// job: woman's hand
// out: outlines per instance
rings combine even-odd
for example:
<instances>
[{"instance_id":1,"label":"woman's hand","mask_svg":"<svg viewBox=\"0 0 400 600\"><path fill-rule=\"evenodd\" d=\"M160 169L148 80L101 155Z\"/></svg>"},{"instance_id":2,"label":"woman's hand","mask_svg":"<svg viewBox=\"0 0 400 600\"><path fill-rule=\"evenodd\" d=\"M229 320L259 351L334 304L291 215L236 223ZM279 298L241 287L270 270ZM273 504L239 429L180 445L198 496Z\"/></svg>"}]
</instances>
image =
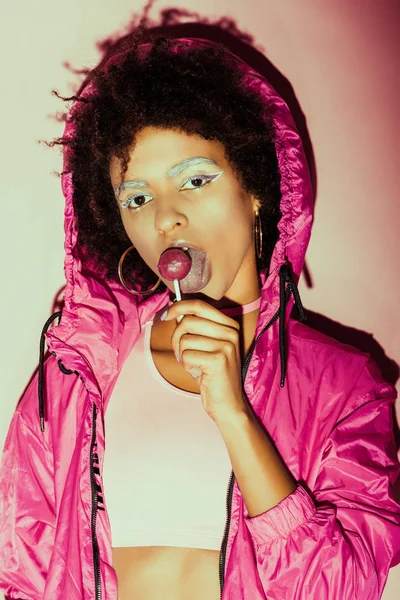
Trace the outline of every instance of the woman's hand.
<instances>
[{"instance_id":1,"label":"woman's hand","mask_svg":"<svg viewBox=\"0 0 400 600\"><path fill-rule=\"evenodd\" d=\"M202 403L207 413L215 422L225 421L248 412L247 402L243 390L241 374L241 366L239 346L239 333L240 327L238 323L202 300L196 299L176 302L168 308L167 314L164 320L178 319L179 315L184 315L177 325L171 339L172 346L178 360L199 384Z\"/></svg>"}]
</instances>

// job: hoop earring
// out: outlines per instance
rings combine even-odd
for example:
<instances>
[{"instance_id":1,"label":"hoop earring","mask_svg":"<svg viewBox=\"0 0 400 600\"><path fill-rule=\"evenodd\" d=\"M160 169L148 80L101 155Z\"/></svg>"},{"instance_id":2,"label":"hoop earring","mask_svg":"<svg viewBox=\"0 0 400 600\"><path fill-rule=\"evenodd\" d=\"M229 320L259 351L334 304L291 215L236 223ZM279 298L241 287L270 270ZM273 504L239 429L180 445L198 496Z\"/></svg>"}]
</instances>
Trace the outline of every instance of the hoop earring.
<instances>
[{"instance_id":1,"label":"hoop earring","mask_svg":"<svg viewBox=\"0 0 400 600\"><path fill-rule=\"evenodd\" d=\"M261 218L259 214L258 209L255 214L256 215L255 222L255 241L257 257L259 259L261 259L262 255L262 225Z\"/></svg>"},{"instance_id":2,"label":"hoop earring","mask_svg":"<svg viewBox=\"0 0 400 600\"><path fill-rule=\"evenodd\" d=\"M126 290L131 293L140 296L145 296L150 294L155 291L155 290L161 282L161 278L159 278L156 284L150 289L144 292L139 292L135 290L128 287L123 276L122 271L122 267L124 260L126 256L131 250L136 247L133 245L126 250L125 250L121 257L119 261L118 268L118 275L121 283Z\"/></svg>"}]
</instances>

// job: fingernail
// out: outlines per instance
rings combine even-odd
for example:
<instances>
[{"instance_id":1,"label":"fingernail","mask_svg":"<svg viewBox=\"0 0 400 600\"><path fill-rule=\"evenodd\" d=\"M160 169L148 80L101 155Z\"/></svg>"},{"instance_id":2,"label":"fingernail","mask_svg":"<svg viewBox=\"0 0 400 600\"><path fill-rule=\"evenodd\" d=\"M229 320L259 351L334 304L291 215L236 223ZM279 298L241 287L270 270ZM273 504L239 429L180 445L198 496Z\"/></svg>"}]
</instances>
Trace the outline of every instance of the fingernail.
<instances>
[{"instance_id":1,"label":"fingernail","mask_svg":"<svg viewBox=\"0 0 400 600\"><path fill-rule=\"evenodd\" d=\"M174 353L177 361L180 362L179 360L179 356L177 352L174 350Z\"/></svg>"},{"instance_id":2,"label":"fingernail","mask_svg":"<svg viewBox=\"0 0 400 600\"><path fill-rule=\"evenodd\" d=\"M201 370L199 368L195 367L194 367L188 371L193 378L194 379L196 379L201 374Z\"/></svg>"},{"instance_id":3,"label":"fingernail","mask_svg":"<svg viewBox=\"0 0 400 600\"><path fill-rule=\"evenodd\" d=\"M168 311L168 309L164 311L160 317L161 322L162 321L166 318Z\"/></svg>"}]
</instances>

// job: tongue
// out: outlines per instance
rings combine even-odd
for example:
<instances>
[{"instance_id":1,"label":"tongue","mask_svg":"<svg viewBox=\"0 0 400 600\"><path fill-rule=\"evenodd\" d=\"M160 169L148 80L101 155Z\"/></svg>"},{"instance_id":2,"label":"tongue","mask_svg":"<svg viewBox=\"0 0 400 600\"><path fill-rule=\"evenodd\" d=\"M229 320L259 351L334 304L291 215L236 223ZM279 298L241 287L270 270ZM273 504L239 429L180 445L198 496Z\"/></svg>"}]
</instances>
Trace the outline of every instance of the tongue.
<instances>
[{"instance_id":1,"label":"tongue","mask_svg":"<svg viewBox=\"0 0 400 600\"><path fill-rule=\"evenodd\" d=\"M211 269L208 254L201 250L193 248L189 248L188 252L192 261L191 268L188 274L184 278L180 280L180 288L183 293L193 293L199 291L207 285L211 277Z\"/></svg>"}]
</instances>

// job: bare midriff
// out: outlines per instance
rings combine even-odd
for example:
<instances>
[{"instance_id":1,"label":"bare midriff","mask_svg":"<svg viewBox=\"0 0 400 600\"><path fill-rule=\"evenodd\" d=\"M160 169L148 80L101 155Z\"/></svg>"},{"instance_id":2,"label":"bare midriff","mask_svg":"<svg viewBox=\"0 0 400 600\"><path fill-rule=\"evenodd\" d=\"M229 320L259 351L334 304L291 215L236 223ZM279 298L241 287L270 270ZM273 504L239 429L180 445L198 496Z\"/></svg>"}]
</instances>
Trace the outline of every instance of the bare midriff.
<instances>
[{"instance_id":1,"label":"bare midriff","mask_svg":"<svg viewBox=\"0 0 400 600\"><path fill-rule=\"evenodd\" d=\"M158 547L142 547L112 548L113 566L116 571L118 582L118 600L183 600L219 600L220 596L219 575L219 551L191 548L156 546Z\"/></svg>"},{"instance_id":2,"label":"bare midriff","mask_svg":"<svg viewBox=\"0 0 400 600\"><path fill-rule=\"evenodd\" d=\"M142 547L116 547L112 549L113 567L116 571L118 583L118 600L189 600L220 600L219 567L220 550L215 550L169 546L144 546ZM162 322L153 322L150 345L154 362L161 375L174 386L193 393L200 393L198 384L182 367L176 360L170 344L172 332L170 322L168 328L164 328Z\"/></svg>"}]
</instances>

